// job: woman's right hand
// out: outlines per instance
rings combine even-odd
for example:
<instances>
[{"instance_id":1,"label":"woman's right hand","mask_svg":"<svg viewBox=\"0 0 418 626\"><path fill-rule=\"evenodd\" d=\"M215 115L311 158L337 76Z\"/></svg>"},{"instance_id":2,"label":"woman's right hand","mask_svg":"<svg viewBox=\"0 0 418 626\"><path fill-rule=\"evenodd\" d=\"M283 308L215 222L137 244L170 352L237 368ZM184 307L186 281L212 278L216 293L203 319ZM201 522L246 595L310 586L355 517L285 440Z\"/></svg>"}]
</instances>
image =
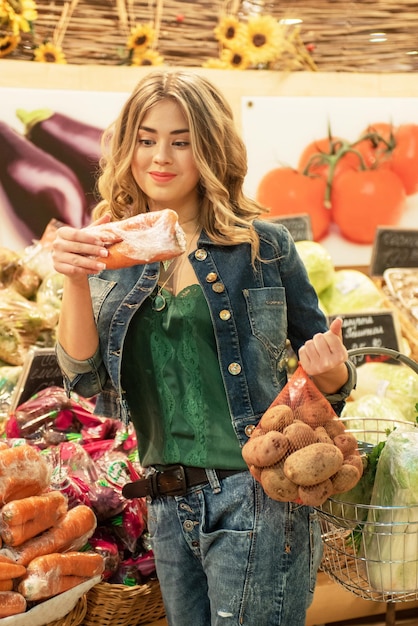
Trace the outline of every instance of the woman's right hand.
<instances>
[{"instance_id":1,"label":"woman's right hand","mask_svg":"<svg viewBox=\"0 0 418 626\"><path fill-rule=\"evenodd\" d=\"M105 233L100 238L90 232L89 226L79 229L68 226L63 226L57 230L55 238L52 244L52 257L54 268L56 271L69 277L75 278L89 274L95 274L106 268L106 264L99 259L105 259L108 255L107 247L116 241ZM106 215L92 223L90 226L110 222L110 216Z\"/></svg>"}]
</instances>

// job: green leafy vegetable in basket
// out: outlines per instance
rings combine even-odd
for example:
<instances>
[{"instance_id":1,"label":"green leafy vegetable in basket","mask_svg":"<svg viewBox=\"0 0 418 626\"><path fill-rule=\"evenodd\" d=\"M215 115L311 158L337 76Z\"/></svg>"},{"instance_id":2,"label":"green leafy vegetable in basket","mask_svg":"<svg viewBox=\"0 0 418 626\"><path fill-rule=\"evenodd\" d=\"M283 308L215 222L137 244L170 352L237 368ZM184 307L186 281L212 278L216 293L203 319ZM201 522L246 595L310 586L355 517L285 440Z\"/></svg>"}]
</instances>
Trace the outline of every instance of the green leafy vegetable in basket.
<instances>
[{"instance_id":1,"label":"green leafy vegetable in basket","mask_svg":"<svg viewBox=\"0 0 418 626\"><path fill-rule=\"evenodd\" d=\"M418 587L418 428L410 424L408 429L403 427L390 433L379 458L367 520L364 526L363 539L363 554L368 563L369 582L373 588L380 591L393 593L415 591Z\"/></svg>"}]
</instances>

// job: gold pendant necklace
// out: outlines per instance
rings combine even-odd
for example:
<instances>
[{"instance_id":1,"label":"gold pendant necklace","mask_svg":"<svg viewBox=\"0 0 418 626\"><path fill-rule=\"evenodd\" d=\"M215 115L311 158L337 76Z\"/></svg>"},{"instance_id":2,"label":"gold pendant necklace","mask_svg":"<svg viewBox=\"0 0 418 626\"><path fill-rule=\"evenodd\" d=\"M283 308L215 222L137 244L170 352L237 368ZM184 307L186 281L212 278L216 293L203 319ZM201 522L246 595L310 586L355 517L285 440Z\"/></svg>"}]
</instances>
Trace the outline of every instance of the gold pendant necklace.
<instances>
[{"instance_id":1,"label":"gold pendant necklace","mask_svg":"<svg viewBox=\"0 0 418 626\"><path fill-rule=\"evenodd\" d=\"M164 288L173 276L176 271L180 272L189 254L194 240L200 229L200 224L198 224L192 236L185 252L184 253L178 268L175 266L172 271L163 283L162 285L158 286L157 292L153 300L152 305L152 309L157 312L162 311L166 306L167 302L165 297L162 292ZM166 266L162 263L164 270L168 269L171 262Z\"/></svg>"}]
</instances>

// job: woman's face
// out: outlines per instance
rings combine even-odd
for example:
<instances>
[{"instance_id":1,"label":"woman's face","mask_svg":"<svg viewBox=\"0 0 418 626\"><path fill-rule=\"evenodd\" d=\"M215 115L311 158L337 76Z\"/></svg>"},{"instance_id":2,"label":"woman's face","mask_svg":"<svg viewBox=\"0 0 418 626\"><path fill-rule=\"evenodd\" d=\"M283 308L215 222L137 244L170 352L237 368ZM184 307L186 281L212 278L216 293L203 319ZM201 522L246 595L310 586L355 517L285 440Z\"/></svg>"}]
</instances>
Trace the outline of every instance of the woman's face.
<instances>
[{"instance_id":1,"label":"woman's face","mask_svg":"<svg viewBox=\"0 0 418 626\"><path fill-rule=\"evenodd\" d=\"M198 208L198 195L197 186L200 176L192 152L188 124L179 106L173 100L164 100L150 109L143 119L139 129L136 146L131 167L135 181L148 198L148 203L151 210L156 210L168 208L175 210L178 214L186 216Z\"/></svg>"}]
</instances>

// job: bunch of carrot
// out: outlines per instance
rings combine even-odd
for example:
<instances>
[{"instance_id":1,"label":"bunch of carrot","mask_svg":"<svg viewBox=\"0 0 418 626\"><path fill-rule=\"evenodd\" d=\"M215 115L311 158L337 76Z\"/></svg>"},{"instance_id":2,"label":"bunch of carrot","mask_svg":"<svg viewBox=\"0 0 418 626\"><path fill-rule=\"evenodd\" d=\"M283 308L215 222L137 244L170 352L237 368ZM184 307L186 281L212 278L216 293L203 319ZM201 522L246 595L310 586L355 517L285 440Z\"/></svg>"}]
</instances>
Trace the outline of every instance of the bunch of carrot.
<instances>
[{"instance_id":1,"label":"bunch of carrot","mask_svg":"<svg viewBox=\"0 0 418 626\"><path fill-rule=\"evenodd\" d=\"M50 470L39 450L27 444L14 447L0 447L0 506L0 536L2 545L0 549L0 618L25 612L29 603L41 601L63 592L104 572L104 558L95 552L80 552L95 530L97 523L96 516L90 507L81 504L69 510L67 498L59 491L50 489Z\"/></svg>"}]
</instances>

